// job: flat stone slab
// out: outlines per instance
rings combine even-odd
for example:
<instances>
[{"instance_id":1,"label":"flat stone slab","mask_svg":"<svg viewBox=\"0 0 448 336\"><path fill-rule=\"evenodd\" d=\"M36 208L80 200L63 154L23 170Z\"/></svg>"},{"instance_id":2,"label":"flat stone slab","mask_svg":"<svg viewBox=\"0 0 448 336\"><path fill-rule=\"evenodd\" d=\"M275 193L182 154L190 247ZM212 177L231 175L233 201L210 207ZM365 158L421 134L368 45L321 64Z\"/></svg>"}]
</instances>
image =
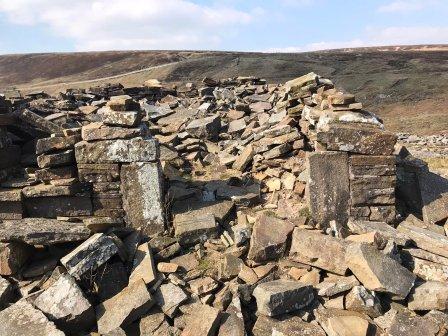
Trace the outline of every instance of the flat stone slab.
<instances>
[{"instance_id":1,"label":"flat stone slab","mask_svg":"<svg viewBox=\"0 0 448 336\"><path fill-rule=\"evenodd\" d=\"M258 313L269 316L274 316L291 312L301 309L311 303L314 299L314 295L312 287L299 282L283 280L276 280L274 281L266 282L259 285L254 290L253 295L257 301Z\"/></svg>"},{"instance_id":2,"label":"flat stone slab","mask_svg":"<svg viewBox=\"0 0 448 336\"><path fill-rule=\"evenodd\" d=\"M16 336L34 336L38 335L43 336L65 336L64 332L57 329L54 323L49 321L45 315L39 310L35 308L25 300L22 300L0 312L0 335Z\"/></svg>"},{"instance_id":3,"label":"flat stone slab","mask_svg":"<svg viewBox=\"0 0 448 336\"><path fill-rule=\"evenodd\" d=\"M73 147L77 142L82 139L78 135L75 135L67 137L53 137L38 139L36 145L36 154L38 155L49 152L54 151L61 150L65 150Z\"/></svg>"},{"instance_id":4,"label":"flat stone slab","mask_svg":"<svg viewBox=\"0 0 448 336\"><path fill-rule=\"evenodd\" d=\"M348 268L345 258L347 248L349 243L341 239L320 233L319 231L313 231L296 228L293 233L290 255L293 260L326 270L340 275L344 275Z\"/></svg>"},{"instance_id":5,"label":"flat stone slab","mask_svg":"<svg viewBox=\"0 0 448 336\"><path fill-rule=\"evenodd\" d=\"M159 152L157 140L153 139L133 138L135 139L125 140L121 139L90 142L82 141L76 144L75 149L76 161L79 163L119 163L142 162L155 162L159 157Z\"/></svg>"},{"instance_id":6,"label":"flat stone slab","mask_svg":"<svg viewBox=\"0 0 448 336\"><path fill-rule=\"evenodd\" d=\"M69 223L52 219L36 218L25 218L27 219L6 221L0 223L0 241L5 242L15 241L22 242L32 245L48 245L85 240L90 236L90 230L85 227L83 223Z\"/></svg>"}]
</instances>

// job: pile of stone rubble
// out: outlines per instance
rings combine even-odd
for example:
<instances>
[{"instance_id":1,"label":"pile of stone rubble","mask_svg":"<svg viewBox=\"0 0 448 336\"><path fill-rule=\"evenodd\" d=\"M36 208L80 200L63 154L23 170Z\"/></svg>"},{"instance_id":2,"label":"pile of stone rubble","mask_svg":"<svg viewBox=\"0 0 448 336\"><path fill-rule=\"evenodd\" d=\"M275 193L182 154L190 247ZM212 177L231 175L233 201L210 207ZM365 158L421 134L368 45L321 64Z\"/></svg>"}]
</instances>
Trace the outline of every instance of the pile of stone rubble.
<instances>
[{"instance_id":1,"label":"pile of stone rubble","mask_svg":"<svg viewBox=\"0 0 448 336\"><path fill-rule=\"evenodd\" d=\"M260 78L242 77L220 80L205 78L200 85L189 83L181 87L168 87L153 79L138 88L111 84L84 90L71 89L55 98L39 92L23 96L13 89L0 97L0 335L179 335L236 336L345 335L440 336L448 334L448 262L448 191L446 180L430 172L426 164L395 144L398 136L384 130L381 119L364 109L354 96L335 88L331 81L311 73L281 85L272 85Z\"/></svg>"}]
</instances>

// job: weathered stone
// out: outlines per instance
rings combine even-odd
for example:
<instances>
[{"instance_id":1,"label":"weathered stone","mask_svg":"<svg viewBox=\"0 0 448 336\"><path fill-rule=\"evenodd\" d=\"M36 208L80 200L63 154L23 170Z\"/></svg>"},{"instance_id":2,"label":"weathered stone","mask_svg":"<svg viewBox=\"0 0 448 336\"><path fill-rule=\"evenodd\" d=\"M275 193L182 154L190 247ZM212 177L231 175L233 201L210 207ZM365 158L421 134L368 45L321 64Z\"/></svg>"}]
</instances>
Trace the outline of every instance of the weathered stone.
<instances>
[{"instance_id":1,"label":"weathered stone","mask_svg":"<svg viewBox=\"0 0 448 336\"><path fill-rule=\"evenodd\" d=\"M434 336L438 335L439 330L439 326L429 319L421 316L412 315L406 311L404 312L398 312L394 317L390 326L388 330L388 334L392 336Z\"/></svg>"},{"instance_id":2,"label":"weathered stone","mask_svg":"<svg viewBox=\"0 0 448 336\"><path fill-rule=\"evenodd\" d=\"M8 308L0 312L0 335L34 336L36 335L47 336L65 336L64 332L57 329L53 322L50 322L44 314L25 300L21 300Z\"/></svg>"},{"instance_id":3,"label":"weathered stone","mask_svg":"<svg viewBox=\"0 0 448 336\"><path fill-rule=\"evenodd\" d=\"M165 316L163 312L157 307L153 307L146 316L142 317L139 323L140 334L141 336L152 335L158 335L163 336L157 333L165 321Z\"/></svg>"},{"instance_id":4,"label":"weathered stone","mask_svg":"<svg viewBox=\"0 0 448 336\"><path fill-rule=\"evenodd\" d=\"M132 97L128 95L119 95L115 96L112 96L108 102L106 103L107 107L108 107L114 111L125 111L132 107L133 103Z\"/></svg>"},{"instance_id":5,"label":"weathered stone","mask_svg":"<svg viewBox=\"0 0 448 336\"><path fill-rule=\"evenodd\" d=\"M448 309L448 287L447 283L434 281L429 281L415 286L409 297L408 302L408 307L409 309L418 311L423 310L423 311L430 310L439 310L444 311Z\"/></svg>"},{"instance_id":6,"label":"weathered stone","mask_svg":"<svg viewBox=\"0 0 448 336\"><path fill-rule=\"evenodd\" d=\"M78 166L79 177L80 181L84 182L101 183L116 181L120 179L120 168L118 164L84 164L78 163L77 168Z\"/></svg>"},{"instance_id":7,"label":"weathered stone","mask_svg":"<svg viewBox=\"0 0 448 336\"><path fill-rule=\"evenodd\" d=\"M345 297L345 309L358 312L363 313L373 318L377 317L382 315L382 309L381 304L374 292L371 292L362 286L355 286Z\"/></svg>"},{"instance_id":8,"label":"weathered stone","mask_svg":"<svg viewBox=\"0 0 448 336\"><path fill-rule=\"evenodd\" d=\"M45 218L70 217L85 216L92 216L92 203L89 195L86 193L75 196L65 196L43 197L29 198L25 199L24 204L28 216L36 218L40 217Z\"/></svg>"},{"instance_id":9,"label":"weathered stone","mask_svg":"<svg viewBox=\"0 0 448 336\"><path fill-rule=\"evenodd\" d=\"M57 220L38 218L25 218L27 219L19 220L5 221L0 224L0 241L13 241L24 242L31 245L49 245L53 244L84 240L88 238L91 232L81 223L69 223Z\"/></svg>"},{"instance_id":10,"label":"weathered stone","mask_svg":"<svg viewBox=\"0 0 448 336\"><path fill-rule=\"evenodd\" d=\"M123 208L126 212L126 220L129 226L136 228L141 228L142 232L148 235L153 235L164 231L165 227L164 220L164 212L162 188L162 173L159 163L133 163L121 167L121 185L123 196Z\"/></svg>"},{"instance_id":11,"label":"weathered stone","mask_svg":"<svg viewBox=\"0 0 448 336\"><path fill-rule=\"evenodd\" d=\"M96 311L98 329L98 333L105 334L121 326L125 326L131 323L146 314L153 305L154 301L147 289L144 281L141 279L131 284L118 294L97 306Z\"/></svg>"},{"instance_id":12,"label":"weathered stone","mask_svg":"<svg viewBox=\"0 0 448 336\"><path fill-rule=\"evenodd\" d=\"M0 275L12 275L17 273L26 262L30 256L33 249L29 246L20 242L10 242L8 243L0 243Z\"/></svg>"},{"instance_id":13,"label":"weathered stone","mask_svg":"<svg viewBox=\"0 0 448 336\"><path fill-rule=\"evenodd\" d=\"M348 266L345 257L348 243L342 239L336 238L328 235L324 235L317 231L312 231L296 228L295 228L293 233L290 254L293 260L330 271L337 274L343 275L346 273Z\"/></svg>"},{"instance_id":14,"label":"weathered stone","mask_svg":"<svg viewBox=\"0 0 448 336\"><path fill-rule=\"evenodd\" d=\"M0 220L6 220L23 219L23 213L22 196L21 189L0 189Z\"/></svg>"},{"instance_id":15,"label":"weathered stone","mask_svg":"<svg viewBox=\"0 0 448 336\"><path fill-rule=\"evenodd\" d=\"M75 149L76 161L79 163L118 163L141 162L153 162L157 160L159 156L159 153L157 141L155 139L133 138L135 139L125 140L121 139L92 142L81 141L75 145Z\"/></svg>"},{"instance_id":16,"label":"weathered stone","mask_svg":"<svg viewBox=\"0 0 448 336\"><path fill-rule=\"evenodd\" d=\"M128 272L127 267L120 261L110 263L106 263L97 270L96 273L97 275L94 280L100 302L106 301L107 300L121 292L128 284Z\"/></svg>"},{"instance_id":17,"label":"weathered stone","mask_svg":"<svg viewBox=\"0 0 448 336\"><path fill-rule=\"evenodd\" d=\"M49 197L60 196L73 196L79 193L82 193L88 190L88 186L78 183L70 185L60 185L62 186L47 184L40 184L26 187L22 189L23 196L26 198Z\"/></svg>"},{"instance_id":18,"label":"weathered stone","mask_svg":"<svg viewBox=\"0 0 448 336\"><path fill-rule=\"evenodd\" d=\"M72 149L61 152L50 154L44 154L40 155L37 157L37 161L39 168L57 167L61 166L70 165L74 163L75 161L75 153L73 149Z\"/></svg>"},{"instance_id":19,"label":"weathered stone","mask_svg":"<svg viewBox=\"0 0 448 336\"><path fill-rule=\"evenodd\" d=\"M360 244L353 243L347 250L346 259L347 265L354 274L366 288L375 291L386 292L397 296L401 298L405 298L413 287L416 276L402 266L396 261L385 255L372 246L364 243Z\"/></svg>"},{"instance_id":20,"label":"weathered stone","mask_svg":"<svg viewBox=\"0 0 448 336\"><path fill-rule=\"evenodd\" d=\"M154 296L155 301L166 315L172 318L175 314L179 305L180 305L188 299L188 295L179 287L173 284L169 283L160 286L155 293Z\"/></svg>"},{"instance_id":21,"label":"weathered stone","mask_svg":"<svg viewBox=\"0 0 448 336\"><path fill-rule=\"evenodd\" d=\"M239 156L238 156L233 164L232 168L240 171L244 171L252 160L255 154L254 150L252 145L247 145L244 149Z\"/></svg>"},{"instance_id":22,"label":"weathered stone","mask_svg":"<svg viewBox=\"0 0 448 336\"><path fill-rule=\"evenodd\" d=\"M95 316L93 308L85 297L81 289L76 283L74 279L70 275L62 274L54 284L47 289L34 300L34 305L45 314L61 329L67 332L72 333L83 331L89 331L95 323Z\"/></svg>"},{"instance_id":23,"label":"weathered stone","mask_svg":"<svg viewBox=\"0 0 448 336\"><path fill-rule=\"evenodd\" d=\"M113 256L118 253L119 248L111 237L101 233L97 233L92 236L67 255L62 258L61 262L66 268L69 274L78 279L88 272L93 272L109 260Z\"/></svg>"},{"instance_id":24,"label":"weathered stone","mask_svg":"<svg viewBox=\"0 0 448 336\"><path fill-rule=\"evenodd\" d=\"M205 305L201 305L198 309L193 312L187 319L186 326L184 330L182 331L181 336L196 336L198 335L211 336L215 335L219 327L221 316L220 312L218 309Z\"/></svg>"},{"instance_id":25,"label":"weathered stone","mask_svg":"<svg viewBox=\"0 0 448 336\"><path fill-rule=\"evenodd\" d=\"M198 295L203 295L208 294L212 292L219 287L219 284L214 280L210 277L203 277L205 278L201 278L193 280L189 283L190 288L192 292Z\"/></svg>"},{"instance_id":26,"label":"weathered stone","mask_svg":"<svg viewBox=\"0 0 448 336\"><path fill-rule=\"evenodd\" d=\"M397 138L397 136L393 133L387 132L379 129L368 127L363 128L357 125L357 126L337 124L330 124L323 129L317 132L317 141L324 144L327 150L343 151L360 154L375 155L392 155Z\"/></svg>"},{"instance_id":27,"label":"weathered stone","mask_svg":"<svg viewBox=\"0 0 448 336\"><path fill-rule=\"evenodd\" d=\"M285 220L282 220L272 216L262 215L258 220L253 227L249 251L248 258L257 262L263 262L276 259L282 257L286 249L286 245L288 237L294 228L294 224Z\"/></svg>"},{"instance_id":28,"label":"weathered stone","mask_svg":"<svg viewBox=\"0 0 448 336\"><path fill-rule=\"evenodd\" d=\"M242 260L239 258L230 254L225 254L221 260L219 267L218 272L219 279L225 280L229 280L238 276L244 264Z\"/></svg>"},{"instance_id":29,"label":"weathered stone","mask_svg":"<svg viewBox=\"0 0 448 336\"><path fill-rule=\"evenodd\" d=\"M325 296L329 297L348 291L359 284L359 283L355 276L342 277L338 276L330 276L317 286L319 296Z\"/></svg>"},{"instance_id":30,"label":"weathered stone","mask_svg":"<svg viewBox=\"0 0 448 336\"><path fill-rule=\"evenodd\" d=\"M123 139L127 139L142 136L144 135L141 128L134 128L114 127L110 127L105 125L101 123L92 123L82 127L82 140L89 141L104 140Z\"/></svg>"},{"instance_id":31,"label":"weathered stone","mask_svg":"<svg viewBox=\"0 0 448 336\"><path fill-rule=\"evenodd\" d=\"M420 195L421 195L423 220L427 223L435 224L442 223L448 218L448 183L446 179L429 171L423 170L417 175Z\"/></svg>"},{"instance_id":32,"label":"weathered stone","mask_svg":"<svg viewBox=\"0 0 448 336\"><path fill-rule=\"evenodd\" d=\"M360 313L332 308L327 309L318 309L315 313L317 321L329 336L369 336L373 331L366 315Z\"/></svg>"},{"instance_id":33,"label":"weathered stone","mask_svg":"<svg viewBox=\"0 0 448 336\"><path fill-rule=\"evenodd\" d=\"M309 173L309 205L312 218L320 227L325 228L329 226L331 221L335 221L337 225L344 226L348 222L350 201L348 162L348 154L339 152L318 152L307 155L307 165Z\"/></svg>"},{"instance_id":34,"label":"weathered stone","mask_svg":"<svg viewBox=\"0 0 448 336\"><path fill-rule=\"evenodd\" d=\"M414 242L416 246L422 249L441 256L448 257L448 237L434 232L429 230L423 229L414 225L413 226L411 222L403 221L397 228L398 231L408 236Z\"/></svg>"},{"instance_id":35,"label":"weathered stone","mask_svg":"<svg viewBox=\"0 0 448 336\"><path fill-rule=\"evenodd\" d=\"M84 224L91 232L96 233L101 232L105 232L110 229L123 227L124 223L123 219L119 218L103 217L92 217L88 218L85 218L83 221Z\"/></svg>"},{"instance_id":36,"label":"weathered stone","mask_svg":"<svg viewBox=\"0 0 448 336\"><path fill-rule=\"evenodd\" d=\"M195 119L188 124L185 130L191 135L200 139L211 139L209 140L215 139L218 135L220 131L221 125L221 120L218 114L212 116L201 119Z\"/></svg>"},{"instance_id":37,"label":"weathered stone","mask_svg":"<svg viewBox=\"0 0 448 336\"><path fill-rule=\"evenodd\" d=\"M448 266L434 262L414 257L405 253L401 255L403 260L403 264L409 269L416 275L422 279L429 281L433 281L448 282Z\"/></svg>"},{"instance_id":38,"label":"weathered stone","mask_svg":"<svg viewBox=\"0 0 448 336\"><path fill-rule=\"evenodd\" d=\"M174 273L178 271L179 266L177 264L171 263L161 262L157 264L157 270L162 273Z\"/></svg>"},{"instance_id":39,"label":"weathered stone","mask_svg":"<svg viewBox=\"0 0 448 336\"><path fill-rule=\"evenodd\" d=\"M174 221L175 235L178 239L180 244L186 246L194 245L197 243L203 242L210 238L214 238L217 237L218 231L218 224L214 215L212 214L205 214L200 217L191 218L190 214L185 216L180 214L174 217Z\"/></svg>"},{"instance_id":40,"label":"weathered stone","mask_svg":"<svg viewBox=\"0 0 448 336\"><path fill-rule=\"evenodd\" d=\"M47 182L51 180L65 179L69 179L75 177L76 177L76 167L74 166L65 166L67 167L48 168L36 170L35 175L36 175L36 179L42 181Z\"/></svg>"},{"instance_id":41,"label":"weathered stone","mask_svg":"<svg viewBox=\"0 0 448 336\"><path fill-rule=\"evenodd\" d=\"M36 154L39 155L45 153L73 148L76 143L82 139L79 136L75 135L74 136L64 137L54 137L38 139L36 145Z\"/></svg>"},{"instance_id":42,"label":"weathered stone","mask_svg":"<svg viewBox=\"0 0 448 336\"><path fill-rule=\"evenodd\" d=\"M156 269L151 249L148 243L143 243L145 244L140 245L135 253L132 272L129 279L130 284L137 281L143 280L149 286L154 283L157 278Z\"/></svg>"},{"instance_id":43,"label":"weathered stone","mask_svg":"<svg viewBox=\"0 0 448 336\"><path fill-rule=\"evenodd\" d=\"M271 335L280 336L324 336L326 335L324 331L320 326L316 324L312 324L304 322L300 317L295 316L287 318L281 320L277 320L266 316L259 315L252 331L254 336L273 336Z\"/></svg>"},{"instance_id":44,"label":"weathered stone","mask_svg":"<svg viewBox=\"0 0 448 336\"><path fill-rule=\"evenodd\" d=\"M107 125L118 126L122 126L133 127L139 124L141 120L142 114L138 111L114 111L108 108L103 108L98 110L97 114L101 116L103 123Z\"/></svg>"},{"instance_id":45,"label":"weathered stone","mask_svg":"<svg viewBox=\"0 0 448 336\"><path fill-rule=\"evenodd\" d=\"M19 118L23 120L23 121L36 127L44 131L49 134L58 133L62 133L62 128L54 123L44 118L33 112L28 109L24 109L19 116Z\"/></svg>"},{"instance_id":46,"label":"weathered stone","mask_svg":"<svg viewBox=\"0 0 448 336\"><path fill-rule=\"evenodd\" d=\"M241 315L234 312L227 312L223 314L222 313L221 324L219 328L218 336L246 336L244 321Z\"/></svg>"},{"instance_id":47,"label":"weathered stone","mask_svg":"<svg viewBox=\"0 0 448 336\"><path fill-rule=\"evenodd\" d=\"M308 286L298 282L282 280L277 280L273 281L267 282L258 285L254 290L253 295L257 301L258 313L269 316L274 316L291 312L301 309L311 303L314 299L314 295L312 290L312 286Z\"/></svg>"},{"instance_id":48,"label":"weathered stone","mask_svg":"<svg viewBox=\"0 0 448 336\"><path fill-rule=\"evenodd\" d=\"M305 86L317 84L318 75L313 72L312 72L303 76L296 78L285 83L285 89L293 93L300 92L301 88Z\"/></svg>"}]
</instances>

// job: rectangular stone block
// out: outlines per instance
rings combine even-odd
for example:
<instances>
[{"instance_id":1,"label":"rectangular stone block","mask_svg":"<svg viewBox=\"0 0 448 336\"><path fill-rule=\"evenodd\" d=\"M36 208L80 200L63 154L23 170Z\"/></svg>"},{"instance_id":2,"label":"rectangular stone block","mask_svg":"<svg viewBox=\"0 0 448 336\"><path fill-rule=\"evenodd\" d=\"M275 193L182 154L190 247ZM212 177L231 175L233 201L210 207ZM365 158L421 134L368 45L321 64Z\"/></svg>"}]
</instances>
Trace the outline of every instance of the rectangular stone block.
<instances>
[{"instance_id":1,"label":"rectangular stone block","mask_svg":"<svg viewBox=\"0 0 448 336\"><path fill-rule=\"evenodd\" d=\"M135 139L125 140L121 139L100 141L90 143L85 141L77 143L75 147L76 159L78 163L119 163L142 162L155 162L159 157L159 152L157 140L153 139L133 138Z\"/></svg>"},{"instance_id":2,"label":"rectangular stone block","mask_svg":"<svg viewBox=\"0 0 448 336\"><path fill-rule=\"evenodd\" d=\"M352 206L371 205L391 205L395 204L395 188L375 189L352 188L350 192L351 198L351 202Z\"/></svg>"},{"instance_id":3,"label":"rectangular stone block","mask_svg":"<svg viewBox=\"0 0 448 336\"><path fill-rule=\"evenodd\" d=\"M130 163L132 164L122 166L121 173L121 177L123 200L123 207L126 213L126 221L129 226L136 228L141 228L144 233L151 235L164 231L164 208L163 203L164 199L162 191L162 175L159 163Z\"/></svg>"},{"instance_id":4,"label":"rectangular stone block","mask_svg":"<svg viewBox=\"0 0 448 336\"><path fill-rule=\"evenodd\" d=\"M348 158L347 153L339 152L316 152L308 155L307 159L307 163L309 174L309 206L312 217L319 227L324 228L329 226L330 221L336 221L337 224L344 226L348 221L350 205L349 175Z\"/></svg>"},{"instance_id":5,"label":"rectangular stone block","mask_svg":"<svg viewBox=\"0 0 448 336\"><path fill-rule=\"evenodd\" d=\"M76 166L66 166L64 167L48 168L36 170L35 174L37 179L44 182L51 181L51 180L68 179L75 177L76 177L77 173Z\"/></svg>"},{"instance_id":6,"label":"rectangular stone block","mask_svg":"<svg viewBox=\"0 0 448 336\"><path fill-rule=\"evenodd\" d=\"M55 218L59 216L77 217L78 216L88 216L92 215L92 203L89 195L84 196L70 196L48 197L29 198L24 201L24 206L29 217Z\"/></svg>"},{"instance_id":7,"label":"rectangular stone block","mask_svg":"<svg viewBox=\"0 0 448 336\"><path fill-rule=\"evenodd\" d=\"M104 140L121 139L125 139L137 137L143 135L142 129L138 128L111 127L105 125L101 123L93 123L82 127L82 139L86 141Z\"/></svg>"},{"instance_id":8,"label":"rectangular stone block","mask_svg":"<svg viewBox=\"0 0 448 336\"><path fill-rule=\"evenodd\" d=\"M62 152L50 154L44 154L40 155L37 157L37 161L39 168L58 167L60 166L71 165L75 162L75 155L74 151L71 149Z\"/></svg>"},{"instance_id":9,"label":"rectangular stone block","mask_svg":"<svg viewBox=\"0 0 448 336\"><path fill-rule=\"evenodd\" d=\"M36 154L39 155L45 153L52 152L50 151L64 150L72 148L76 142L82 141L79 135L72 135L74 136L65 137L61 136L38 139L36 145Z\"/></svg>"},{"instance_id":10,"label":"rectangular stone block","mask_svg":"<svg viewBox=\"0 0 448 336\"><path fill-rule=\"evenodd\" d=\"M117 164L86 164L78 163L78 172L80 181L85 182L100 183L111 182L119 180L120 174L120 166Z\"/></svg>"},{"instance_id":11,"label":"rectangular stone block","mask_svg":"<svg viewBox=\"0 0 448 336\"><path fill-rule=\"evenodd\" d=\"M392 155L397 138L394 133L384 131L380 129L367 127L363 128L358 125L354 126L338 124L331 124L323 131L319 131L317 134L317 141L325 145L328 150L342 151L361 154L376 155Z\"/></svg>"}]
</instances>

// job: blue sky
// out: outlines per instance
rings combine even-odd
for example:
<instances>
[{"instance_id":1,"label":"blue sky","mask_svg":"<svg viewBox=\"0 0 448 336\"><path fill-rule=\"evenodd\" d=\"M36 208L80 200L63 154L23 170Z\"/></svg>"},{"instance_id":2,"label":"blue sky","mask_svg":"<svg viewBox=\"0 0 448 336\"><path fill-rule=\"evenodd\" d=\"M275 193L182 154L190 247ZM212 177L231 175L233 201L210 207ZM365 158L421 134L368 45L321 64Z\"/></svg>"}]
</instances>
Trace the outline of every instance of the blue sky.
<instances>
[{"instance_id":1,"label":"blue sky","mask_svg":"<svg viewBox=\"0 0 448 336\"><path fill-rule=\"evenodd\" d=\"M112 50L183 49L293 52L348 47L414 44L439 44L448 43L448 0L242 0L223 0L217 1L187 0L0 0L0 54L36 52Z\"/></svg>"}]
</instances>

